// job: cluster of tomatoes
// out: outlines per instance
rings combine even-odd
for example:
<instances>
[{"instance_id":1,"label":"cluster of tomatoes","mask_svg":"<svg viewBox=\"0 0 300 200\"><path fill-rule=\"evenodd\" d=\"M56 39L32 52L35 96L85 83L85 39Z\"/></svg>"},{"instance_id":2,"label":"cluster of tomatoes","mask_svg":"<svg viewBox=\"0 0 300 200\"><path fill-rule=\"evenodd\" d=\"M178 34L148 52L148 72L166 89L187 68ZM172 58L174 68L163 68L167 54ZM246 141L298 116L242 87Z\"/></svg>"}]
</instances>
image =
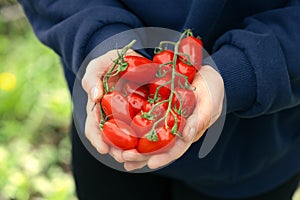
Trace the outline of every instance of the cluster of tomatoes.
<instances>
[{"instance_id":1,"label":"cluster of tomatoes","mask_svg":"<svg viewBox=\"0 0 300 200\"><path fill-rule=\"evenodd\" d=\"M196 99L191 85L195 75L200 68L202 63L202 44L201 40L191 35L191 31L185 31L177 43L172 43L174 46L174 51L163 48L161 44L152 60L139 56L131 56L121 53L112 66L106 73L103 78L103 82L105 94L99 103L99 111L100 127L102 131L104 141L108 144L123 150L135 149L141 153L154 153L166 151L172 147L179 135L179 138L185 126L186 120L193 112L196 103Z\"/></svg>"}]
</instances>

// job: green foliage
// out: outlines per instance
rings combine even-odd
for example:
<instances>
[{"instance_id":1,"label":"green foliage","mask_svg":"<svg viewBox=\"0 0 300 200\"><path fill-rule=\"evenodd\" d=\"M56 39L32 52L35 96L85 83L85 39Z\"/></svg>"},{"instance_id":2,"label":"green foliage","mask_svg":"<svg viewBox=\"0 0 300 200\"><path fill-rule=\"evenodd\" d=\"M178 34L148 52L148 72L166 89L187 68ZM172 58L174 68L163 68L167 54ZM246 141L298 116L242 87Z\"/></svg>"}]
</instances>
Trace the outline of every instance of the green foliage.
<instances>
[{"instance_id":1,"label":"green foliage","mask_svg":"<svg viewBox=\"0 0 300 200\"><path fill-rule=\"evenodd\" d=\"M36 39L25 18L10 22L3 20L0 16L0 164L0 199L11 199L24 200L31 199L70 200L75 199L74 190L74 185L70 170L70 144L68 132L70 124L71 108L70 96L67 89L58 57L48 48L44 46ZM0 1L0 10L2 5L8 5L11 1ZM6 79L6 77L13 77L13 79Z\"/></svg>"}]
</instances>

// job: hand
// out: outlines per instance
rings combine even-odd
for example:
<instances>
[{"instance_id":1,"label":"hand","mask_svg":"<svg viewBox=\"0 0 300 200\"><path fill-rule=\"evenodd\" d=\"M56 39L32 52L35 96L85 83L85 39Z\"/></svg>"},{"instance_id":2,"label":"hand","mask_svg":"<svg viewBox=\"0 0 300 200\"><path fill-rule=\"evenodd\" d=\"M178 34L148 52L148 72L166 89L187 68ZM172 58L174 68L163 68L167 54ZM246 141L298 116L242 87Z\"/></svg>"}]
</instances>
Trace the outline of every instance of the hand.
<instances>
[{"instance_id":1,"label":"hand","mask_svg":"<svg viewBox=\"0 0 300 200\"><path fill-rule=\"evenodd\" d=\"M195 95L197 100L197 104L193 113L187 120L185 128L183 132L183 139L177 139L174 146L166 153L156 154L151 156L138 153L136 150L118 151L114 152L114 156L119 158L120 161L124 162L125 169L129 171L141 168L147 165L149 168L154 169L161 167L168 164L182 156L186 152L193 142L198 141L205 131L217 120L220 115L222 111L223 102L224 94L224 85L223 80L219 73L214 70L211 66L206 65L201 68L200 72L196 74L195 78L192 84L195 88L196 86Z\"/></svg>"},{"instance_id":2,"label":"hand","mask_svg":"<svg viewBox=\"0 0 300 200\"><path fill-rule=\"evenodd\" d=\"M99 112L98 108L91 111L93 104L99 100L103 94L103 85L101 81L102 76L112 62L117 56L117 51L113 50L91 61L87 67L82 83L83 87L88 94L87 113L85 132L87 137L100 154L104 154L108 153L117 161L124 164L124 168L129 171L143 167L147 165L152 169L158 168L170 163L180 157L185 153L192 143L197 141L202 136L206 129L214 123L220 115L222 109L224 93L224 87L222 78L211 66L203 66L200 71L195 77L193 84L196 88L195 93L197 101L198 102L193 114L188 119L183 134L183 139L178 139L172 149L165 153L153 155L144 155L139 153L135 150L129 150L125 151L111 147L104 142L101 135L101 132L98 126L99 124ZM129 51L127 55L140 55L133 51Z\"/></svg>"},{"instance_id":3,"label":"hand","mask_svg":"<svg viewBox=\"0 0 300 200\"><path fill-rule=\"evenodd\" d=\"M103 75L112 64L114 59L118 58L118 50L112 50L101 56L92 60L88 65L84 76L82 82L83 89L87 92L88 96L87 107L86 105L87 116L85 126L85 132L86 136L91 143L97 150L101 154L110 153L117 161L121 162L122 160L118 157L120 154L120 150L113 148L108 145L103 141L101 131L99 128L99 122L100 110L97 106L92 110L93 106L96 102L100 101L103 95L103 84L101 80ZM141 56L132 50L128 50L126 55L136 55Z\"/></svg>"}]
</instances>

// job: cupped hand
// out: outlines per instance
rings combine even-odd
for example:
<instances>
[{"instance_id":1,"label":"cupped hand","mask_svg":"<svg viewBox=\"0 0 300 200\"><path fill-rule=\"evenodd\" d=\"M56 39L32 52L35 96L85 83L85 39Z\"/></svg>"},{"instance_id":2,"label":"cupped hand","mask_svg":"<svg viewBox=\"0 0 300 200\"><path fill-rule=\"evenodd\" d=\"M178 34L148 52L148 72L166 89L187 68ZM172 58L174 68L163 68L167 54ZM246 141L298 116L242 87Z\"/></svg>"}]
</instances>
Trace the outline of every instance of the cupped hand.
<instances>
[{"instance_id":1,"label":"cupped hand","mask_svg":"<svg viewBox=\"0 0 300 200\"><path fill-rule=\"evenodd\" d=\"M149 155L138 153L136 149L128 150L124 151L110 146L103 141L101 130L99 128L100 117L99 106L92 110L93 105L101 99L103 95L103 84L101 80L103 75L118 56L118 50L113 50L91 61L86 68L86 72L82 80L82 86L88 95L87 110L87 117L85 125L85 135L100 154L104 154L108 153L117 161L124 164L124 168L129 171L141 168L147 165L151 169L156 169L166 165L174 161L183 155L194 142L198 141L205 131L217 120L221 113L222 109L224 94L224 84L222 78L219 73L210 66L207 65L202 67L200 71L197 73L192 84L196 88L195 93L197 103L193 113L187 120L186 125L182 134L182 138L177 139L174 146L168 151L164 153ZM130 49L126 55L140 55Z\"/></svg>"},{"instance_id":2,"label":"cupped hand","mask_svg":"<svg viewBox=\"0 0 300 200\"><path fill-rule=\"evenodd\" d=\"M141 168L147 165L151 169L156 169L164 166L174 161L183 155L193 143L199 140L204 133L219 117L222 111L224 95L224 85L223 80L219 73L210 66L206 65L201 68L201 69L196 75L192 84L196 88L195 93L197 103L193 113L187 120L185 127L182 134L182 138L177 139L174 146L168 152L151 155L146 155L138 153L135 149L131 150L115 152L114 156L120 158L120 161L124 162L124 168L129 171Z\"/></svg>"},{"instance_id":3,"label":"cupped hand","mask_svg":"<svg viewBox=\"0 0 300 200\"><path fill-rule=\"evenodd\" d=\"M85 134L88 139L91 143L97 150L100 154L104 154L109 153L119 162L123 161L121 157L121 151L117 149L111 147L104 142L102 136L101 130L99 129L100 115L100 109L99 104L93 108L94 104L100 101L104 93L103 88L102 77L104 74L113 63L113 62L118 56L118 50L111 50L105 54L90 61L86 69L86 71L82 80L82 86L86 93L87 93L88 97L86 108L87 116L85 124ZM134 55L141 56L132 50L128 50L125 55Z\"/></svg>"}]
</instances>

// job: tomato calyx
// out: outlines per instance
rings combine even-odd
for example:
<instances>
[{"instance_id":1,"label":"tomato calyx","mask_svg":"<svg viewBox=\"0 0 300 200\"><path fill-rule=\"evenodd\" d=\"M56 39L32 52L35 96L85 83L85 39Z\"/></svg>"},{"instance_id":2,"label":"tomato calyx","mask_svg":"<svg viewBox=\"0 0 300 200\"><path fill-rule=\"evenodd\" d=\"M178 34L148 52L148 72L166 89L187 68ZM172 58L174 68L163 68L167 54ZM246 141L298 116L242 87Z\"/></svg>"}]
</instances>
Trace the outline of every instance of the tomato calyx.
<instances>
[{"instance_id":1,"label":"tomato calyx","mask_svg":"<svg viewBox=\"0 0 300 200\"><path fill-rule=\"evenodd\" d=\"M151 129L145 136L145 138L146 138L150 141L154 142L158 141L158 137L155 131L155 129Z\"/></svg>"}]
</instances>

